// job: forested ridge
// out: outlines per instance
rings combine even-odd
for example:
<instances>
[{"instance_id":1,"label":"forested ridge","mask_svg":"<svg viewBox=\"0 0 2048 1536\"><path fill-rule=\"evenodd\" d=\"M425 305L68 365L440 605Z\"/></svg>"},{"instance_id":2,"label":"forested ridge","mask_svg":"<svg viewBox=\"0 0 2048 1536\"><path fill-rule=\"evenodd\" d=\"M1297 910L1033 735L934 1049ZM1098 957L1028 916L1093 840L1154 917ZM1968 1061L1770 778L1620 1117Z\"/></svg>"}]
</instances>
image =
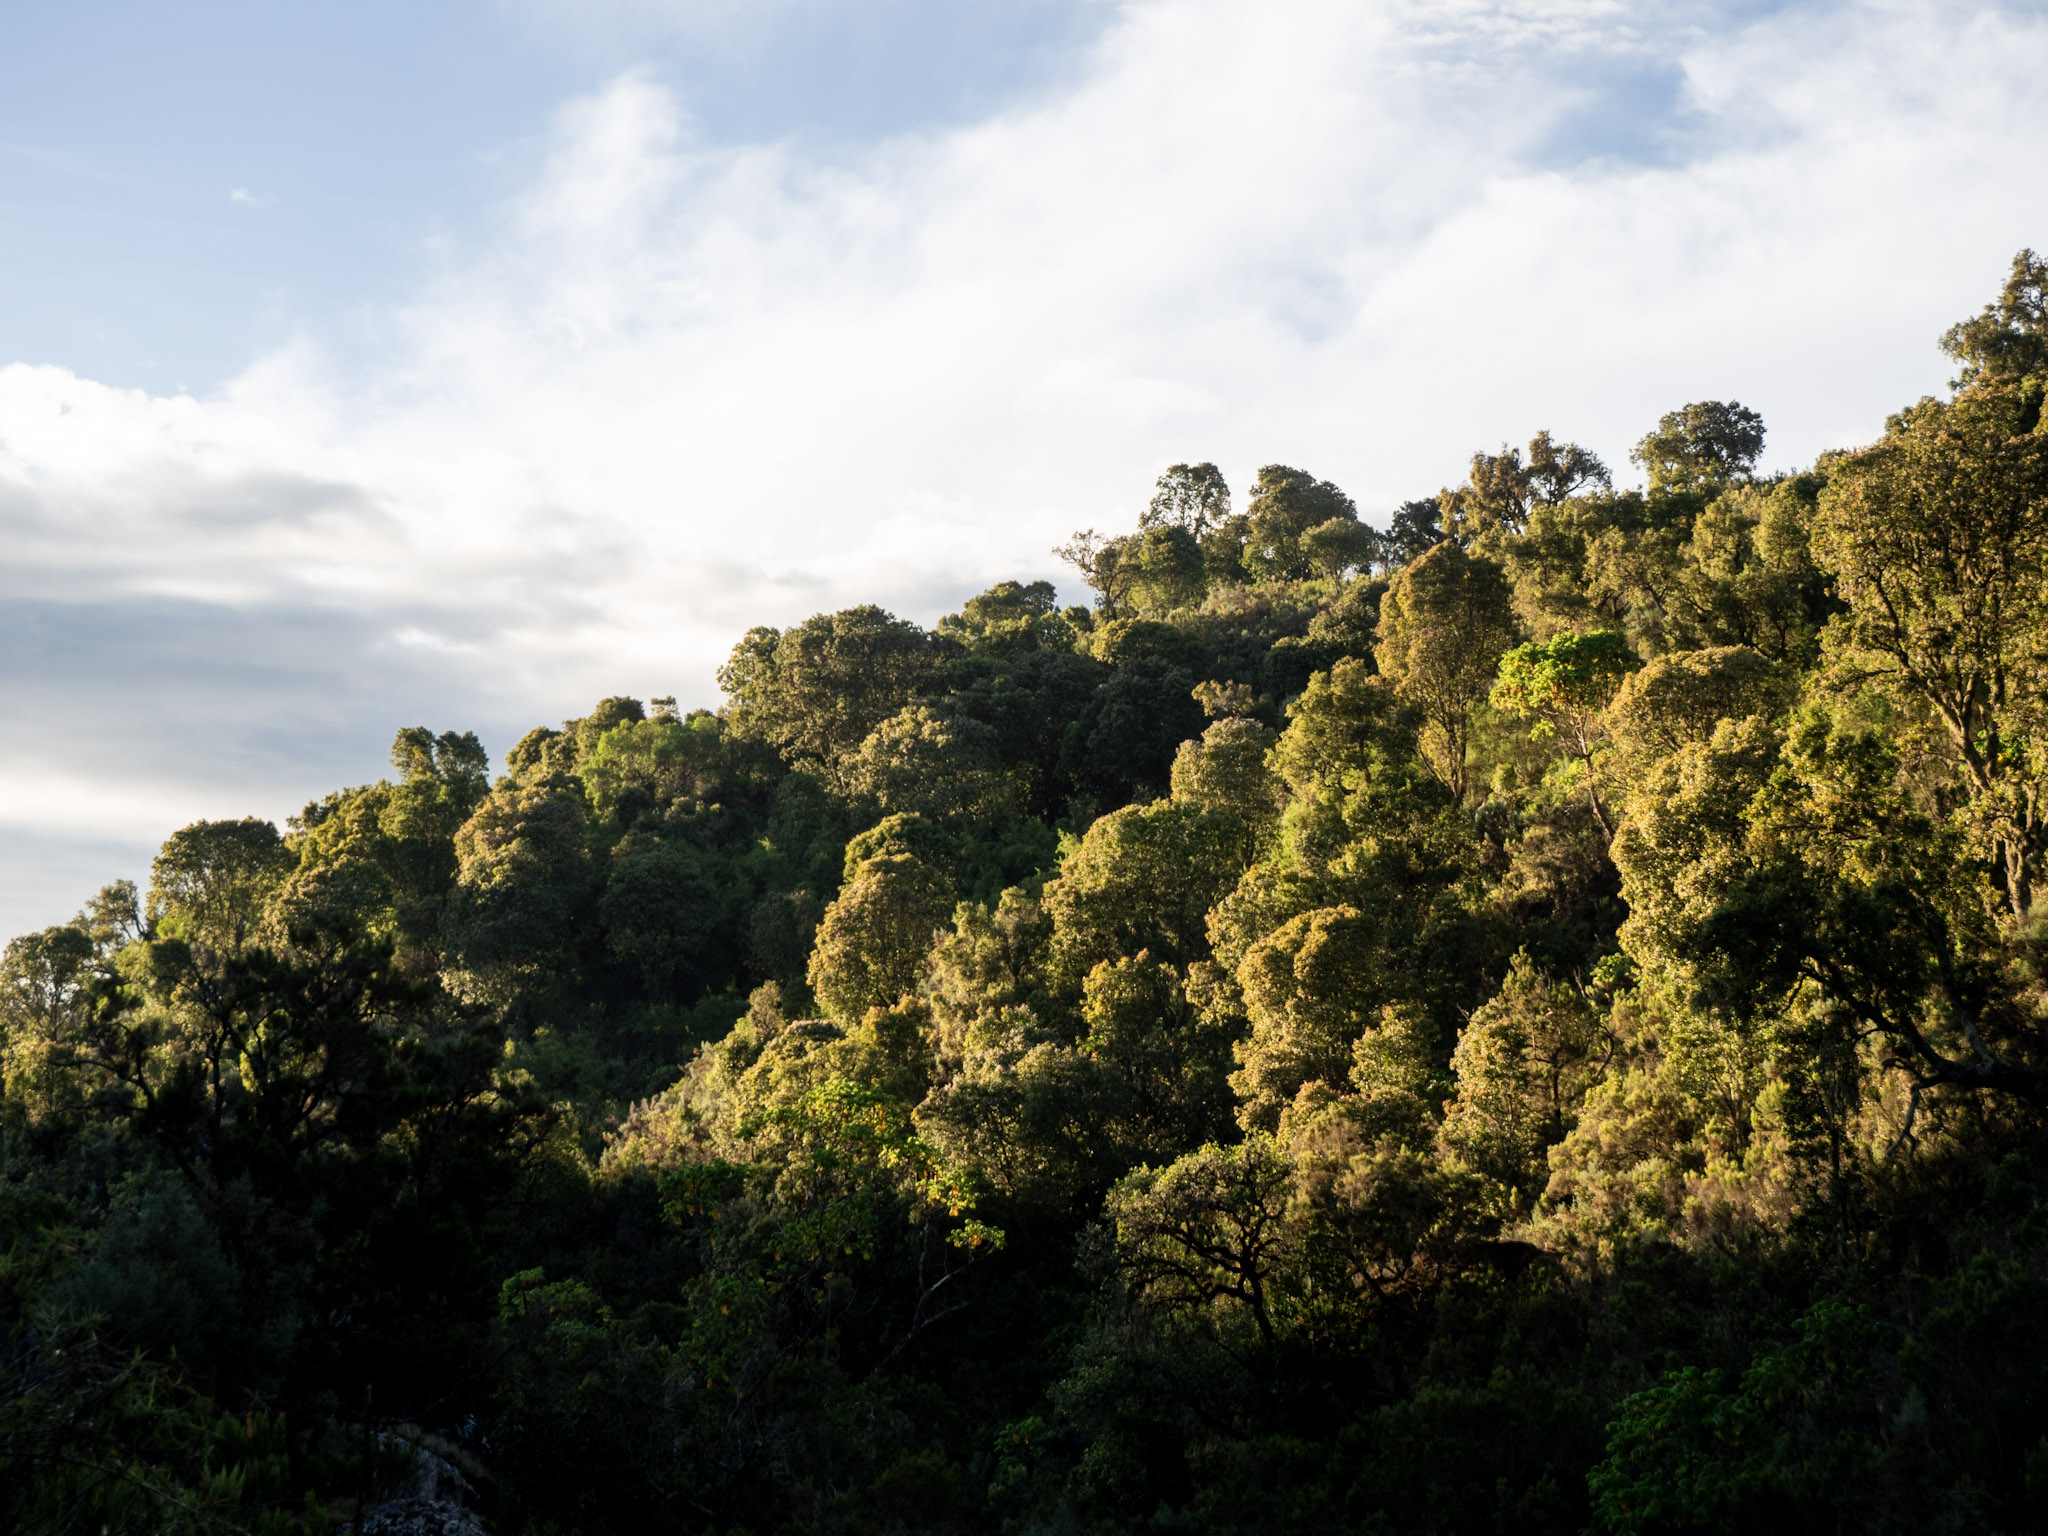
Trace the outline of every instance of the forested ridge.
<instances>
[{"instance_id":1,"label":"forested ridge","mask_svg":"<svg viewBox=\"0 0 2048 1536\"><path fill-rule=\"evenodd\" d=\"M1765 423L1733 401L1665 413L1632 454L1641 487L1551 434L1473 457L1466 480L1370 526L1336 484L1275 464L1238 495L1211 464L1173 466L1132 530L1066 544L1095 601L1061 610L1049 582L1001 582L927 629L866 606L745 634L720 672L721 710L617 697L490 760L473 733L401 730L389 779L327 795L288 822L200 822L165 842L146 888L109 886L72 921L7 945L0 1002L0 1530L43 1531L954 1532L2032 1531L2048 1524L2048 916L2036 909L2048 858L2048 264L2023 251L1997 300L1944 336L1954 384L1801 473L1760 474Z\"/></svg>"}]
</instances>

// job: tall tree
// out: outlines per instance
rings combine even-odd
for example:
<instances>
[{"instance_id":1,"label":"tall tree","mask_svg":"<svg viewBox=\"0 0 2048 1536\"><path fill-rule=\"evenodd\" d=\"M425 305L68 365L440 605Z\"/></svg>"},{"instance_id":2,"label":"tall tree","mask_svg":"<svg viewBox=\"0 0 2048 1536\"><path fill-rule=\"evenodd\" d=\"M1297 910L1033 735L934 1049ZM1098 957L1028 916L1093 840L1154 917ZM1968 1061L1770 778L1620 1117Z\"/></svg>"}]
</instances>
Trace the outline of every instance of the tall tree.
<instances>
[{"instance_id":1,"label":"tall tree","mask_svg":"<svg viewBox=\"0 0 2048 1536\"><path fill-rule=\"evenodd\" d=\"M749 632L717 675L728 700L728 718L736 732L767 741L791 756L815 761L836 777L843 759L882 721L936 685L944 662L939 646L926 631L871 604L815 617L785 632L761 627Z\"/></svg>"},{"instance_id":2,"label":"tall tree","mask_svg":"<svg viewBox=\"0 0 2048 1536\"><path fill-rule=\"evenodd\" d=\"M1508 586L1501 568L1491 560L1469 555L1447 540L1397 574L1382 602L1376 658L1381 672L1392 682L1399 696L1424 715L1423 749L1438 778L1462 800L1468 789L1466 757L1471 706L1491 684L1502 653L1515 641Z\"/></svg>"},{"instance_id":3,"label":"tall tree","mask_svg":"<svg viewBox=\"0 0 2048 1536\"><path fill-rule=\"evenodd\" d=\"M1160 476L1153 496L1140 520L1141 529L1177 527L1198 538L1230 516L1231 502L1229 487L1218 467L1207 461L1193 465L1175 464Z\"/></svg>"},{"instance_id":4,"label":"tall tree","mask_svg":"<svg viewBox=\"0 0 2048 1536\"><path fill-rule=\"evenodd\" d=\"M1646 471L1651 492L1708 492L1749 476L1761 452L1765 434L1762 416L1736 402L1705 401L1689 404L1662 417L1656 429L1645 436L1631 453L1631 460Z\"/></svg>"},{"instance_id":5,"label":"tall tree","mask_svg":"<svg viewBox=\"0 0 2048 1536\"><path fill-rule=\"evenodd\" d=\"M1815 521L1815 557L1850 607L1846 625L1829 637L1836 673L1844 683L1871 682L1930 711L1941 727L1980 846L1997 863L2010 911L2023 916L2030 908L2048 838L2048 739L2043 690L2048 687L2048 431L2043 430L2043 383L2032 379L2009 385L1985 380L1947 403L1927 399L1894 417L1878 445L1833 461Z\"/></svg>"},{"instance_id":6,"label":"tall tree","mask_svg":"<svg viewBox=\"0 0 2048 1536\"><path fill-rule=\"evenodd\" d=\"M1461 542L1469 547L1474 541L1523 532L1533 506L1556 506L1588 487L1611 485L1610 473L1596 454L1574 443L1558 443L1547 430L1538 432L1528 445L1526 460L1521 449L1503 446L1498 454L1474 453L1465 487L1444 493L1439 500Z\"/></svg>"},{"instance_id":7,"label":"tall tree","mask_svg":"<svg viewBox=\"0 0 2048 1536\"><path fill-rule=\"evenodd\" d=\"M1318 558L1302 545L1305 534L1332 522L1357 523L1357 511L1351 499L1333 483L1284 465L1267 465L1259 471L1246 511L1246 540L1243 557L1247 571L1256 578L1297 580L1318 574Z\"/></svg>"},{"instance_id":8,"label":"tall tree","mask_svg":"<svg viewBox=\"0 0 2048 1536\"><path fill-rule=\"evenodd\" d=\"M2048 263L2028 248L2017 252L2000 295L1978 315L1951 328L1942 338L1942 349L1962 366L1954 387L1961 389L1977 382L2010 383L2028 377L2048 378Z\"/></svg>"},{"instance_id":9,"label":"tall tree","mask_svg":"<svg viewBox=\"0 0 2048 1536\"><path fill-rule=\"evenodd\" d=\"M147 912L152 923L180 936L198 952L218 959L238 952L251 939L269 898L297 862L272 823L254 817L231 821L198 822L172 835L154 860Z\"/></svg>"},{"instance_id":10,"label":"tall tree","mask_svg":"<svg viewBox=\"0 0 2048 1536\"><path fill-rule=\"evenodd\" d=\"M1536 733L1554 737L1583 767L1589 804L1603 831L1611 838L1614 829L1600 801L1596 785L1595 751L1605 736L1604 713L1630 671L1638 664L1622 635L1613 631L1596 631L1582 636L1567 632L1545 642L1527 642L1503 656L1490 701L1497 711L1537 720Z\"/></svg>"}]
</instances>

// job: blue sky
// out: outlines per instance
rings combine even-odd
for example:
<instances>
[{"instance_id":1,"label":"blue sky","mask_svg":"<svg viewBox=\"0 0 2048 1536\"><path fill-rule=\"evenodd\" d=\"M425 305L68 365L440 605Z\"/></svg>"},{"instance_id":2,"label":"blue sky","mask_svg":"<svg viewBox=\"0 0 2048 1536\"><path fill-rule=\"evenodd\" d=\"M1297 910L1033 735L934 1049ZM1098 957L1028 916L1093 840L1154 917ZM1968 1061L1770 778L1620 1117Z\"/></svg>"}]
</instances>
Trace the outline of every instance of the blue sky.
<instances>
[{"instance_id":1,"label":"blue sky","mask_svg":"<svg viewBox=\"0 0 2048 1536\"><path fill-rule=\"evenodd\" d=\"M0 932L60 920L105 879L143 876L156 841L197 816L284 815L324 789L377 776L397 727L476 728L492 750L619 690L715 704L714 667L745 627L869 599L926 622L996 578L1061 575L1048 548L1076 528L1128 525L1164 464L1210 457L1240 489L1263 462L1290 462L1339 481L1371 516L1459 477L1469 453L1547 429L1597 448L1615 468L1660 413L1693 398L1736 398L1764 412L1774 467L1876 435L1886 413L1945 381L1933 337L1992 293L2015 249L2048 240L2048 197L2033 137L2048 91L2048 17L2041 6L1850 0L1778 5L1562 0L1015 0L750 0L135 6L13 0L0 71L0 709Z\"/></svg>"},{"instance_id":2,"label":"blue sky","mask_svg":"<svg viewBox=\"0 0 2048 1536\"><path fill-rule=\"evenodd\" d=\"M0 331L7 361L57 362L105 382L168 391L214 389L263 351L311 330L340 358L367 363L378 355L381 311L409 294L426 265L473 240L490 209L518 190L558 104L630 68L650 69L680 94L707 143L790 142L832 156L882 137L968 120L1053 81L1113 13L1087 0L1024 0L998 5L882 0L856 6L772 0L746 6L574 5L454 0L428 5L359 0L355 3L119 4L11 0L0 71Z\"/></svg>"}]
</instances>

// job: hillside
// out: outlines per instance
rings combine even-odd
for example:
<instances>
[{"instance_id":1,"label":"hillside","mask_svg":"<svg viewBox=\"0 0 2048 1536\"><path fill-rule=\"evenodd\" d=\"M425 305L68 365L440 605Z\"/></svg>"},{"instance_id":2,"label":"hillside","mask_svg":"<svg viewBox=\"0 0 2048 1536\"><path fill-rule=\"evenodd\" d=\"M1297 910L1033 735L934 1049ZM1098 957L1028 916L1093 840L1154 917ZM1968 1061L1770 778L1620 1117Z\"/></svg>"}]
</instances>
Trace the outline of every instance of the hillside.
<instances>
[{"instance_id":1,"label":"hillside","mask_svg":"<svg viewBox=\"0 0 2048 1536\"><path fill-rule=\"evenodd\" d=\"M329 794L289 822L200 822L164 844L147 890L109 886L74 921L10 943L0 993L0 1529L288 1531L411 1519L507 1532L2035 1530L2048 1477L2048 929L2034 910L2048 860L2048 265L2024 251L1998 299L1945 336L1955 392L1904 406L1879 440L1783 476L1758 473L1766 424L1734 401L1664 413L1634 452L1641 488L1550 433L1472 459L1465 481L1371 526L1337 485L1277 464L1237 495L1211 464L1172 466L1133 530L1066 545L1095 602L1060 610L1049 583L999 583L929 630L866 606L744 635L719 674L720 711L614 697L489 759L473 733L400 730L390 779Z\"/></svg>"}]
</instances>

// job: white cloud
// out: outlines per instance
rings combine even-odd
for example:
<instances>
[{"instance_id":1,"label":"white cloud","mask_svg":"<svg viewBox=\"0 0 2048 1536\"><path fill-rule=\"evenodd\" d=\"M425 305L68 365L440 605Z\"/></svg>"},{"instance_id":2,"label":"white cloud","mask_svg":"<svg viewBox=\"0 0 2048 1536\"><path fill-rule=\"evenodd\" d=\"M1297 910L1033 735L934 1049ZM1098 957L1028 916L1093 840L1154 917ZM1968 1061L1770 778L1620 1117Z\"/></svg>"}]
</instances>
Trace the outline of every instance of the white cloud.
<instances>
[{"instance_id":1,"label":"white cloud","mask_svg":"<svg viewBox=\"0 0 2048 1536\"><path fill-rule=\"evenodd\" d=\"M230 188L228 196L230 202L239 206L254 208L273 207L277 202L275 195L255 192L245 187Z\"/></svg>"},{"instance_id":2,"label":"white cloud","mask_svg":"<svg viewBox=\"0 0 2048 1536\"><path fill-rule=\"evenodd\" d=\"M1057 574L1047 547L1077 526L1128 523L1164 463L1209 456L1241 487L1259 463L1282 459L1338 480L1372 513L1456 477L1469 451L1547 427L1596 446L1616 464L1660 412L1692 398L1737 397L1765 412L1778 465L1878 431L1885 412L1942 381L1933 335L1990 294L2015 248L2048 237L2048 201L2023 124L2041 116L2048 29L2032 12L1873 2L1751 12L1610 3L1186 3L1131 3L1060 91L963 128L900 138L825 161L782 146L708 147L659 78L633 71L560 111L546 159L488 247L424 280L384 367L367 380L334 378L312 344L263 360L216 398L146 397L45 368L0 368L0 594L82 616L141 600L226 616L199 648L282 634L274 677L216 688L190 717L181 673L115 646L104 661L159 679L128 728L155 763L89 761L61 746L91 733L75 709L0 751L0 817L111 826L98 785L155 785L131 803L217 801L222 783L273 813L306 786L371 771L400 705L507 734L621 687L710 702L712 668L743 627L871 598L925 618L1003 574ZM220 750L266 729L264 750Z\"/></svg>"}]
</instances>

